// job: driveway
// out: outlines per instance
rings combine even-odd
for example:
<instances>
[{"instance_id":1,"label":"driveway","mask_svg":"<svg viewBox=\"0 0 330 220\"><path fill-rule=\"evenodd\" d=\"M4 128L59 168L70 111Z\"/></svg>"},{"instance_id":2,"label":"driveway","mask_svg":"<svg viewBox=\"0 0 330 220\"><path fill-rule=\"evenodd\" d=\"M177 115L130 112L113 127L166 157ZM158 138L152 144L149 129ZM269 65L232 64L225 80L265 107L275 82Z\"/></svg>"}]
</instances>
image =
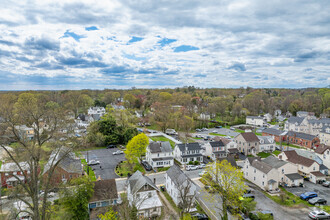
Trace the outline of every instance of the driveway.
<instances>
[{"instance_id":1,"label":"driveway","mask_svg":"<svg viewBox=\"0 0 330 220\"><path fill-rule=\"evenodd\" d=\"M114 148L110 149L101 149L86 151L81 152L87 159L87 153L88 151L88 160L96 160L100 161L100 165L97 165L91 166L93 169L97 178L100 176L102 180L112 179L116 178L120 178L119 177L115 172L116 165L121 161L122 161L126 160L124 154L117 155L113 155L113 151L114 152L118 150L117 148Z\"/></svg>"},{"instance_id":2,"label":"driveway","mask_svg":"<svg viewBox=\"0 0 330 220\"><path fill-rule=\"evenodd\" d=\"M211 133L215 133L234 137L238 135L240 133L230 130L231 129L221 128L212 128L208 129L208 131L203 131L194 133L193 137L194 136L197 134L199 134L204 136L208 135L211 136L213 136L208 134ZM212 132L215 131L217 132Z\"/></svg>"},{"instance_id":3,"label":"driveway","mask_svg":"<svg viewBox=\"0 0 330 220\"><path fill-rule=\"evenodd\" d=\"M288 188L290 187L286 187L286 190L298 196L300 196L300 194L311 191L317 193L319 197L323 198L328 200L328 203L330 203L330 188L324 187L320 184L315 184L311 182L307 181L304 181L304 187L294 187Z\"/></svg>"}]
</instances>

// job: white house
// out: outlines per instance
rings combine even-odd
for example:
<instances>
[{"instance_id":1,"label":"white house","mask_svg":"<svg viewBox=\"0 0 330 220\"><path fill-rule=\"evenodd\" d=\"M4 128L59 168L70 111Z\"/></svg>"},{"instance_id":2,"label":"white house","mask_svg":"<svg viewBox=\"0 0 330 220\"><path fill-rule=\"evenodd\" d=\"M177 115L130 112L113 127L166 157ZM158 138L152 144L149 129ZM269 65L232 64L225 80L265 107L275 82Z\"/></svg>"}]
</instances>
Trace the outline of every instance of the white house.
<instances>
[{"instance_id":1,"label":"white house","mask_svg":"<svg viewBox=\"0 0 330 220\"><path fill-rule=\"evenodd\" d=\"M274 116L277 117L281 115L282 113L283 112L279 109L276 109L274 112Z\"/></svg>"},{"instance_id":2,"label":"white house","mask_svg":"<svg viewBox=\"0 0 330 220\"><path fill-rule=\"evenodd\" d=\"M264 115L264 120L267 122L271 122L271 121L273 118L271 114L269 113L268 113Z\"/></svg>"},{"instance_id":3,"label":"white house","mask_svg":"<svg viewBox=\"0 0 330 220\"><path fill-rule=\"evenodd\" d=\"M323 161L323 165L324 165L328 168L330 168L330 146L326 145L322 145L318 147L315 150L316 155Z\"/></svg>"},{"instance_id":4,"label":"white house","mask_svg":"<svg viewBox=\"0 0 330 220\"><path fill-rule=\"evenodd\" d=\"M274 151L276 146L276 143L273 136L257 136L259 139L259 150L260 152L267 151Z\"/></svg>"},{"instance_id":5,"label":"white house","mask_svg":"<svg viewBox=\"0 0 330 220\"><path fill-rule=\"evenodd\" d=\"M168 141L164 142L151 142L147 148L146 149L146 160L153 168L153 169L161 167L168 167L173 165L174 163L173 149Z\"/></svg>"},{"instance_id":6,"label":"white house","mask_svg":"<svg viewBox=\"0 0 330 220\"><path fill-rule=\"evenodd\" d=\"M203 162L202 148L200 144L198 143L187 143L183 144L176 144L175 148L174 149L174 155L175 159L179 161L182 164L188 164L191 160L192 162L196 161Z\"/></svg>"},{"instance_id":7,"label":"white house","mask_svg":"<svg viewBox=\"0 0 330 220\"><path fill-rule=\"evenodd\" d=\"M104 107L90 107L88 110L88 115L92 116L94 120L95 121L101 120L100 119L104 114L105 116L106 111Z\"/></svg>"},{"instance_id":8,"label":"white house","mask_svg":"<svg viewBox=\"0 0 330 220\"><path fill-rule=\"evenodd\" d=\"M221 141L215 141L204 144L205 151L204 155L212 158L212 160L215 160L217 158L222 158L227 157L227 149L225 144L220 140Z\"/></svg>"},{"instance_id":9,"label":"white house","mask_svg":"<svg viewBox=\"0 0 330 220\"><path fill-rule=\"evenodd\" d=\"M330 147L330 126L323 128L320 132L319 134L320 144L329 145Z\"/></svg>"},{"instance_id":10,"label":"white house","mask_svg":"<svg viewBox=\"0 0 330 220\"><path fill-rule=\"evenodd\" d=\"M256 126L263 127L263 126L265 123L264 118L259 116L246 116L246 124Z\"/></svg>"},{"instance_id":11,"label":"white house","mask_svg":"<svg viewBox=\"0 0 330 220\"><path fill-rule=\"evenodd\" d=\"M185 200L188 204L194 205L196 194L196 186L190 178L181 170L179 166L175 165L173 165L170 169L166 171L165 178L165 183L166 189L168 193L171 197L176 205L179 206L182 201L183 197Z\"/></svg>"},{"instance_id":12,"label":"white house","mask_svg":"<svg viewBox=\"0 0 330 220\"><path fill-rule=\"evenodd\" d=\"M132 176L128 178L127 183L127 196L130 206L134 205L137 209L139 218L153 218L157 217L161 215L162 205L161 201L158 195L159 190L156 185L151 179L146 176L142 175L141 171L136 171Z\"/></svg>"}]
</instances>

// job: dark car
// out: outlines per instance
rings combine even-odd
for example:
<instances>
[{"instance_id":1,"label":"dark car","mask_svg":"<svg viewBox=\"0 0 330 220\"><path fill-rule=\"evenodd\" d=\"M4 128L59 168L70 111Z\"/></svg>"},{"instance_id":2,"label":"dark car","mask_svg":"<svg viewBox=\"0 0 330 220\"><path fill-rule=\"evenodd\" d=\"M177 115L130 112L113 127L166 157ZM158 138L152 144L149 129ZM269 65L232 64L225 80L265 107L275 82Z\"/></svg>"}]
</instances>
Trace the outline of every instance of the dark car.
<instances>
[{"instance_id":1,"label":"dark car","mask_svg":"<svg viewBox=\"0 0 330 220\"><path fill-rule=\"evenodd\" d=\"M207 215L205 214L199 213L195 213L190 216L193 218L195 218L199 220L208 220L209 219Z\"/></svg>"},{"instance_id":2,"label":"dark car","mask_svg":"<svg viewBox=\"0 0 330 220\"><path fill-rule=\"evenodd\" d=\"M217 126L214 128L222 128L222 126Z\"/></svg>"},{"instance_id":3,"label":"dark car","mask_svg":"<svg viewBox=\"0 0 330 220\"><path fill-rule=\"evenodd\" d=\"M116 148L116 145L108 145L106 148L108 149L115 148Z\"/></svg>"},{"instance_id":4,"label":"dark car","mask_svg":"<svg viewBox=\"0 0 330 220\"><path fill-rule=\"evenodd\" d=\"M143 165L146 171L151 171L152 169L152 168L146 161L142 161L142 165Z\"/></svg>"},{"instance_id":5,"label":"dark car","mask_svg":"<svg viewBox=\"0 0 330 220\"><path fill-rule=\"evenodd\" d=\"M300 197L302 200L307 200L311 199L315 197L318 197L317 193L313 192L308 192L301 194Z\"/></svg>"},{"instance_id":6,"label":"dark car","mask_svg":"<svg viewBox=\"0 0 330 220\"><path fill-rule=\"evenodd\" d=\"M324 199L319 197L314 197L316 198L309 199L308 202L313 205L317 205L317 204L321 205L325 205L327 202L328 201Z\"/></svg>"},{"instance_id":7,"label":"dark car","mask_svg":"<svg viewBox=\"0 0 330 220\"><path fill-rule=\"evenodd\" d=\"M250 193L245 193L247 194L243 194L243 198L245 199L246 198L250 198L254 199L256 197L254 195Z\"/></svg>"}]
</instances>

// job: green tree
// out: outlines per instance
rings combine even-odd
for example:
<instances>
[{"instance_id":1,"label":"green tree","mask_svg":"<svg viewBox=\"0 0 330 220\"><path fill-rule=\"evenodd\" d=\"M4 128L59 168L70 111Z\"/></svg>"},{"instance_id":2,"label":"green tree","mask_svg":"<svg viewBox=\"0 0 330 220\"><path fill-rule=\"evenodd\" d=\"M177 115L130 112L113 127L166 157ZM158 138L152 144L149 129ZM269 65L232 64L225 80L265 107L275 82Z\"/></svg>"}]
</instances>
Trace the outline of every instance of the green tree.
<instances>
[{"instance_id":1,"label":"green tree","mask_svg":"<svg viewBox=\"0 0 330 220\"><path fill-rule=\"evenodd\" d=\"M73 179L70 183L71 187L66 188L61 191L60 192L60 197L59 202L60 200L61 209L64 209L68 218L68 219L79 220L88 219L89 214L88 211L88 203L93 194L94 190L94 185L91 180L87 177L80 177L82 178Z\"/></svg>"},{"instance_id":2,"label":"green tree","mask_svg":"<svg viewBox=\"0 0 330 220\"><path fill-rule=\"evenodd\" d=\"M165 102L171 100L172 98L172 94L171 94L167 92L163 92L159 93L159 98L161 102Z\"/></svg>"},{"instance_id":3,"label":"green tree","mask_svg":"<svg viewBox=\"0 0 330 220\"><path fill-rule=\"evenodd\" d=\"M149 144L149 139L144 133L140 133L131 139L128 143L126 147L125 154L127 159L132 161L135 159L133 158L138 158L141 160L142 160L142 156L146 153L146 148Z\"/></svg>"},{"instance_id":4,"label":"green tree","mask_svg":"<svg viewBox=\"0 0 330 220\"><path fill-rule=\"evenodd\" d=\"M242 202L242 207L245 213L247 214L254 210L255 210L256 206L257 203L251 198L245 198L247 199L243 199Z\"/></svg>"},{"instance_id":5,"label":"green tree","mask_svg":"<svg viewBox=\"0 0 330 220\"><path fill-rule=\"evenodd\" d=\"M300 100L294 100L289 106L288 110L294 115L296 115L297 112L303 109L303 102Z\"/></svg>"},{"instance_id":6,"label":"green tree","mask_svg":"<svg viewBox=\"0 0 330 220\"><path fill-rule=\"evenodd\" d=\"M117 215L119 214L113 210L111 206L109 210L110 211L108 211L104 214L102 214L98 215L98 219L99 218L102 220L116 220L118 219Z\"/></svg>"},{"instance_id":7,"label":"green tree","mask_svg":"<svg viewBox=\"0 0 330 220\"><path fill-rule=\"evenodd\" d=\"M209 177L208 180L211 186L215 188L219 194L222 200L222 207L218 207L221 211L223 220L228 220L227 209L228 206L235 207L240 207L240 202L239 197L242 197L246 187L245 183L244 185L243 173L239 170L231 165L227 160L220 161L222 162L217 161L212 164L207 168L207 172Z\"/></svg>"},{"instance_id":8,"label":"green tree","mask_svg":"<svg viewBox=\"0 0 330 220\"><path fill-rule=\"evenodd\" d=\"M193 219L189 213L188 214L184 214L182 218L180 219L185 220L193 220Z\"/></svg>"}]
</instances>

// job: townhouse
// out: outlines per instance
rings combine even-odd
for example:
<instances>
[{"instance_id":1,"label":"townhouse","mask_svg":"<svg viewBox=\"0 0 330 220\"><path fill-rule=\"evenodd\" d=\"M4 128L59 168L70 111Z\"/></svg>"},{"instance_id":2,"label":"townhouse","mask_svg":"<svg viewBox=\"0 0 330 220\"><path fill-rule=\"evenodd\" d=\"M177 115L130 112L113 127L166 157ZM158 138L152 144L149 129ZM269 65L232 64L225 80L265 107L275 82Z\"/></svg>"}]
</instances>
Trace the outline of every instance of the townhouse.
<instances>
[{"instance_id":1,"label":"townhouse","mask_svg":"<svg viewBox=\"0 0 330 220\"><path fill-rule=\"evenodd\" d=\"M291 131L290 130L287 134L287 142L290 143L311 149L316 147L319 146L319 139L317 136L299 132Z\"/></svg>"},{"instance_id":2,"label":"townhouse","mask_svg":"<svg viewBox=\"0 0 330 220\"><path fill-rule=\"evenodd\" d=\"M146 176L142 175L141 171L136 171L132 176L128 178L127 183L127 197L130 206L135 206L137 209L139 218L155 218L160 216L162 211L162 203L158 195L159 190L154 182L150 181L152 180Z\"/></svg>"},{"instance_id":3,"label":"townhouse","mask_svg":"<svg viewBox=\"0 0 330 220\"><path fill-rule=\"evenodd\" d=\"M227 152L226 145L222 142L224 141L212 141L214 142L209 142L205 144L204 145L205 151L204 155L212 158L212 160L215 160L217 158L222 158L227 157Z\"/></svg>"},{"instance_id":4,"label":"townhouse","mask_svg":"<svg viewBox=\"0 0 330 220\"><path fill-rule=\"evenodd\" d=\"M1 181L1 186L3 187L10 188L15 187L18 183L23 182L25 183L30 172L30 168L27 162L21 162L17 164L13 162L9 162L11 163L4 163L2 164L0 169Z\"/></svg>"},{"instance_id":5,"label":"townhouse","mask_svg":"<svg viewBox=\"0 0 330 220\"><path fill-rule=\"evenodd\" d=\"M319 134L320 144L329 145L330 147L330 126L326 127L324 127L320 132Z\"/></svg>"},{"instance_id":6,"label":"townhouse","mask_svg":"<svg viewBox=\"0 0 330 220\"><path fill-rule=\"evenodd\" d=\"M190 178L181 170L179 166L175 165L173 165L170 169L166 171L165 178L165 183L166 189L168 193L171 197L176 205L180 208L182 201L182 199L185 199L185 202L191 206L193 206L195 202L196 192L196 186Z\"/></svg>"},{"instance_id":7,"label":"townhouse","mask_svg":"<svg viewBox=\"0 0 330 220\"><path fill-rule=\"evenodd\" d=\"M246 116L246 124L255 126L262 127L264 126L265 122L264 118L259 116Z\"/></svg>"},{"instance_id":8,"label":"townhouse","mask_svg":"<svg viewBox=\"0 0 330 220\"><path fill-rule=\"evenodd\" d=\"M286 141L285 140L286 134L287 132L272 128L267 128L262 131L262 136L269 136L273 137L276 142Z\"/></svg>"},{"instance_id":9,"label":"townhouse","mask_svg":"<svg viewBox=\"0 0 330 220\"><path fill-rule=\"evenodd\" d=\"M251 132L246 132L248 133L241 133L235 137L235 141L237 145L238 150L245 155L257 155L255 154L259 153L259 139L255 134Z\"/></svg>"},{"instance_id":10,"label":"townhouse","mask_svg":"<svg viewBox=\"0 0 330 220\"><path fill-rule=\"evenodd\" d=\"M326 118L316 119L316 118L312 116L309 116L305 117L290 117L285 123L285 130L287 131L291 131L300 132L312 135L318 135L325 129L330 126L330 118Z\"/></svg>"},{"instance_id":11,"label":"townhouse","mask_svg":"<svg viewBox=\"0 0 330 220\"><path fill-rule=\"evenodd\" d=\"M269 136L257 136L259 139L259 150L260 152L267 151L274 151L276 146L276 142L275 142L273 137Z\"/></svg>"},{"instance_id":12,"label":"townhouse","mask_svg":"<svg viewBox=\"0 0 330 220\"><path fill-rule=\"evenodd\" d=\"M318 157L322 160L323 165L327 167L328 168L330 168L330 146L326 145L321 145L315 149L315 152Z\"/></svg>"},{"instance_id":13,"label":"townhouse","mask_svg":"<svg viewBox=\"0 0 330 220\"><path fill-rule=\"evenodd\" d=\"M183 144L176 144L175 148L174 149L174 158L182 164L187 164L191 161L192 162L196 161L203 162L203 157L202 152L203 150L200 144L198 143L187 143Z\"/></svg>"},{"instance_id":14,"label":"townhouse","mask_svg":"<svg viewBox=\"0 0 330 220\"><path fill-rule=\"evenodd\" d=\"M169 167L173 165L174 163L173 149L168 141L164 142L152 142L147 146L146 151L146 160L153 168L154 169L162 167Z\"/></svg>"}]
</instances>

